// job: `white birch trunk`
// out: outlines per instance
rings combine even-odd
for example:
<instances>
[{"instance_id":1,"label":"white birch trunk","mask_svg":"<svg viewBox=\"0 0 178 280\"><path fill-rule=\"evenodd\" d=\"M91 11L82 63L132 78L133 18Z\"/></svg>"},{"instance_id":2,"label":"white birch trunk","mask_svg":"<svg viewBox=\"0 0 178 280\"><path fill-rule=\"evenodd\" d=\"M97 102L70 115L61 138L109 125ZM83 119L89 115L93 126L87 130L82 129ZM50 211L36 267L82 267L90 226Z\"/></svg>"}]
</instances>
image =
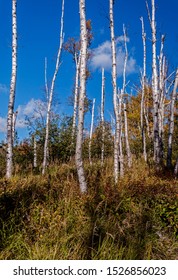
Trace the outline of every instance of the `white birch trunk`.
<instances>
[{"instance_id":1,"label":"white birch trunk","mask_svg":"<svg viewBox=\"0 0 178 280\"><path fill-rule=\"evenodd\" d=\"M37 166L37 147L36 138L34 134L33 141L33 155L34 153L33 162L33 167L36 168Z\"/></svg>"},{"instance_id":2,"label":"white birch trunk","mask_svg":"<svg viewBox=\"0 0 178 280\"><path fill-rule=\"evenodd\" d=\"M143 65L142 82L142 88L141 105L140 115L141 127L142 144L143 154L144 160L147 161L147 157L146 142L145 128L144 124L145 106L145 95L146 77L146 34L144 28L144 24L143 17L140 18L142 25L142 31L143 49ZM149 127L149 124L148 125Z\"/></svg>"},{"instance_id":3,"label":"white birch trunk","mask_svg":"<svg viewBox=\"0 0 178 280\"><path fill-rule=\"evenodd\" d=\"M155 11L155 0L152 0L152 16L151 20L152 38L152 86L154 107L153 118L153 128L154 134L153 132L154 138L154 160L157 166L161 165L160 164L161 159L160 156L160 144L159 125L159 114L158 110L159 106L159 102L158 83L157 65L156 44L157 39L156 36L156 30Z\"/></svg>"},{"instance_id":4,"label":"white birch trunk","mask_svg":"<svg viewBox=\"0 0 178 280\"><path fill-rule=\"evenodd\" d=\"M124 157L123 152L122 137L122 114L120 117L120 127L119 142L119 155L120 171L120 177L123 177L124 175Z\"/></svg>"},{"instance_id":5,"label":"white birch trunk","mask_svg":"<svg viewBox=\"0 0 178 280\"><path fill-rule=\"evenodd\" d=\"M132 163L132 158L130 148L128 133L128 126L127 113L127 109L125 101L124 103L124 119L125 133L126 149L127 155L127 159L128 167L131 167Z\"/></svg>"},{"instance_id":6,"label":"white birch trunk","mask_svg":"<svg viewBox=\"0 0 178 280\"><path fill-rule=\"evenodd\" d=\"M95 102L95 97L93 100L92 110L91 123L90 130L89 145L89 159L90 165L92 165L91 150L92 139L93 131L94 117Z\"/></svg>"},{"instance_id":7,"label":"white birch trunk","mask_svg":"<svg viewBox=\"0 0 178 280\"><path fill-rule=\"evenodd\" d=\"M78 176L80 188L81 193L85 193L87 190L87 186L85 178L83 162L82 155L83 133L84 121L84 103L86 95L86 73L87 51L87 32L86 25L85 4L85 0L79 0L80 22L80 28L81 36L80 34L81 44L81 49L80 76L80 90L79 94L78 115L78 126L76 144L76 151L75 158Z\"/></svg>"},{"instance_id":8,"label":"white birch trunk","mask_svg":"<svg viewBox=\"0 0 178 280\"><path fill-rule=\"evenodd\" d=\"M49 98L49 91L47 77L47 59L45 56L45 88L46 98L47 104L48 106ZM49 148L47 145L46 157L48 160L49 156Z\"/></svg>"},{"instance_id":9,"label":"white birch trunk","mask_svg":"<svg viewBox=\"0 0 178 280\"><path fill-rule=\"evenodd\" d=\"M149 105L145 102L144 107L144 116L146 124L147 135L149 139L153 139L153 134L150 130L149 117L149 107L148 109Z\"/></svg>"},{"instance_id":10,"label":"white birch trunk","mask_svg":"<svg viewBox=\"0 0 178 280\"><path fill-rule=\"evenodd\" d=\"M104 118L104 111L105 95L105 83L104 68L102 68L102 83L101 98L101 118L102 134L102 139L101 154L101 165L103 165L104 161L104 143L105 133Z\"/></svg>"},{"instance_id":11,"label":"white birch trunk","mask_svg":"<svg viewBox=\"0 0 178 280\"><path fill-rule=\"evenodd\" d=\"M119 156L119 138L120 128L119 119L118 108L117 89L117 76L116 57L116 48L114 30L114 25L113 6L113 0L110 0L109 3L110 3L109 10L110 21L111 41L112 61L112 75L113 95L113 100L115 119L115 128L114 147L114 177L116 185L118 181L119 166L118 162Z\"/></svg>"},{"instance_id":12,"label":"white birch trunk","mask_svg":"<svg viewBox=\"0 0 178 280\"><path fill-rule=\"evenodd\" d=\"M119 99L118 104L119 102L118 107L119 123L119 162L120 166L119 167L120 177L123 177L124 175L124 157L123 153L122 136L122 111L123 95L123 90L121 90L120 94L119 92L119 88L118 91L118 101Z\"/></svg>"},{"instance_id":13,"label":"white birch trunk","mask_svg":"<svg viewBox=\"0 0 178 280\"><path fill-rule=\"evenodd\" d=\"M174 174L176 178L178 175L178 157L177 157L175 166L174 170Z\"/></svg>"},{"instance_id":14,"label":"white birch trunk","mask_svg":"<svg viewBox=\"0 0 178 280\"><path fill-rule=\"evenodd\" d=\"M126 147L127 157L128 167L131 167L132 162L132 158L130 148L128 133L128 124L127 115L126 100L124 103L124 118L125 134ZM126 70L128 58L127 42L125 26L123 26L124 37L125 53L124 67L123 72L123 84L122 93L125 94L126 86Z\"/></svg>"},{"instance_id":15,"label":"white birch trunk","mask_svg":"<svg viewBox=\"0 0 178 280\"><path fill-rule=\"evenodd\" d=\"M174 85L173 91L172 94L170 110L170 119L169 126L168 143L167 160L167 166L169 169L172 165L172 143L173 139L174 125L174 113L176 97L177 93L178 83L178 70L177 68L176 75Z\"/></svg>"},{"instance_id":16,"label":"white birch trunk","mask_svg":"<svg viewBox=\"0 0 178 280\"><path fill-rule=\"evenodd\" d=\"M76 130L77 113L78 98L79 86L79 82L80 66L80 62L81 58L80 53L78 59L77 58L76 52L75 54L76 71L75 83L74 100L73 116L72 129L72 147L74 143L74 138Z\"/></svg>"},{"instance_id":17,"label":"white birch trunk","mask_svg":"<svg viewBox=\"0 0 178 280\"><path fill-rule=\"evenodd\" d=\"M13 162L12 163L13 157L13 116L15 97L16 82L17 70L17 13L16 15L17 9L17 0L12 0L12 71L11 76L10 91L8 108L7 125L7 147L6 168L6 176L8 179L12 176Z\"/></svg>"},{"instance_id":18,"label":"white birch trunk","mask_svg":"<svg viewBox=\"0 0 178 280\"><path fill-rule=\"evenodd\" d=\"M163 142L164 124L164 115L165 91L165 56L164 58L163 53L164 41L165 37L166 36L162 35L161 40L161 46L159 58L159 103L158 112L159 130L159 140L160 158L161 156L160 161L163 157Z\"/></svg>"},{"instance_id":19,"label":"white birch trunk","mask_svg":"<svg viewBox=\"0 0 178 280\"><path fill-rule=\"evenodd\" d=\"M49 94L48 106L47 109L46 128L45 138L44 151L43 161L42 170L42 174L44 174L46 169L47 163L48 146L49 138L50 119L50 115L52 103L53 96L55 83L58 72L60 65L60 60L63 43L64 34L63 34L64 16L64 0L62 2L62 6L61 23L60 38L60 42L58 52L56 63L56 65L53 77Z\"/></svg>"}]
</instances>

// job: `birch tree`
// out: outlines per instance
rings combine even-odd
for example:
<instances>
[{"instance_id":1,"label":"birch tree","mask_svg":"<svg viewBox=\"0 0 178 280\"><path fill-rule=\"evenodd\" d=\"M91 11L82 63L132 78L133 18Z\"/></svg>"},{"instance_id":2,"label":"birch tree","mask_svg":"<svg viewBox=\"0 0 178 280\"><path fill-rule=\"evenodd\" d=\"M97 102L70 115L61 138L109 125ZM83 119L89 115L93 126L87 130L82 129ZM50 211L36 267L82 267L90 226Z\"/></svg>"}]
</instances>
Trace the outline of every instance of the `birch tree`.
<instances>
[{"instance_id":1,"label":"birch tree","mask_svg":"<svg viewBox=\"0 0 178 280\"><path fill-rule=\"evenodd\" d=\"M15 94L16 86L17 66L17 0L12 0L12 69L10 87L10 91L8 108L7 125L7 146L6 167L6 176L8 179L12 176L13 164L13 116L14 112Z\"/></svg>"},{"instance_id":2,"label":"birch tree","mask_svg":"<svg viewBox=\"0 0 178 280\"><path fill-rule=\"evenodd\" d=\"M77 170L80 188L81 193L85 193L87 190L87 186L85 178L83 161L82 156L83 131L84 123L84 105L86 94L86 84L87 54L87 30L86 25L85 4L85 0L79 0L80 23L80 32L81 48L80 75L80 89L79 94L78 115L78 126L76 144L76 148L75 159Z\"/></svg>"},{"instance_id":3,"label":"birch tree","mask_svg":"<svg viewBox=\"0 0 178 280\"><path fill-rule=\"evenodd\" d=\"M122 122L122 112L123 96L123 90L119 91L119 88L118 90L118 113L119 117L118 115L119 121L119 164L120 164L119 168L120 176L123 177L124 173L124 157L123 152L122 137L122 133L123 135L122 130L123 127Z\"/></svg>"},{"instance_id":4,"label":"birch tree","mask_svg":"<svg viewBox=\"0 0 178 280\"><path fill-rule=\"evenodd\" d=\"M118 181L119 166L118 162L119 156L119 137L120 129L119 120L118 105L117 86L117 75L116 56L116 47L114 29L114 21L113 8L114 2L113 0L109 0L109 13L110 23L111 41L112 61L112 75L113 95L113 100L115 119L115 128L114 147L114 175L115 183L119 182Z\"/></svg>"},{"instance_id":5,"label":"birch tree","mask_svg":"<svg viewBox=\"0 0 178 280\"><path fill-rule=\"evenodd\" d=\"M125 132L125 136L126 148L127 158L128 166L131 167L132 162L132 158L130 148L128 132L128 128L127 111L126 101L125 99L124 106L124 118ZM122 95L126 94L125 93L126 87L126 70L128 58L127 41L125 26L123 26L124 39L125 53L124 67L123 72L123 82Z\"/></svg>"},{"instance_id":6,"label":"birch tree","mask_svg":"<svg viewBox=\"0 0 178 280\"><path fill-rule=\"evenodd\" d=\"M168 139L168 143L167 160L167 167L170 168L172 167L172 144L173 140L174 124L174 115L175 103L177 94L178 82L178 70L177 68L175 79L174 86L171 99L170 113L169 130Z\"/></svg>"},{"instance_id":7,"label":"birch tree","mask_svg":"<svg viewBox=\"0 0 178 280\"><path fill-rule=\"evenodd\" d=\"M79 82L80 66L80 57L81 59L80 53L78 57L76 53L75 54L75 58L76 72L75 83L74 100L73 113L72 130L72 145L73 145L76 128L77 114L78 97L79 87Z\"/></svg>"},{"instance_id":8,"label":"birch tree","mask_svg":"<svg viewBox=\"0 0 178 280\"><path fill-rule=\"evenodd\" d=\"M178 175L178 157L177 157L175 166L174 170L174 174L176 178Z\"/></svg>"},{"instance_id":9,"label":"birch tree","mask_svg":"<svg viewBox=\"0 0 178 280\"><path fill-rule=\"evenodd\" d=\"M95 97L93 100L92 110L91 123L90 129L89 144L89 159L90 165L92 165L91 152L92 137L93 133L94 118L95 101Z\"/></svg>"},{"instance_id":10,"label":"birch tree","mask_svg":"<svg viewBox=\"0 0 178 280\"><path fill-rule=\"evenodd\" d=\"M37 136L33 135L33 167L36 168L37 168L37 148L36 137Z\"/></svg>"},{"instance_id":11,"label":"birch tree","mask_svg":"<svg viewBox=\"0 0 178 280\"><path fill-rule=\"evenodd\" d=\"M46 169L47 163L48 144L49 140L49 136L50 120L50 115L52 103L53 96L55 83L58 72L60 65L60 60L61 54L64 38L63 28L64 22L64 0L62 0L62 9L61 20L60 39L59 47L56 61L56 65L52 81L51 86L49 93L49 97L47 109L46 126L45 138L44 151L43 159L42 174L44 174Z\"/></svg>"},{"instance_id":12,"label":"birch tree","mask_svg":"<svg viewBox=\"0 0 178 280\"><path fill-rule=\"evenodd\" d=\"M144 21L142 16L140 19L141 21L142 27L142 31L143 49L143 70L141 84L142 82L142 87L141 104L140 116L141 128L142 144L143 154L144 160L147 161L146 141L145 129L144 120L144 116L146 116L145 107L145 95L146 77L146 35L144 27ZM149 128L149 123L148 125L148 130Z\"/></svg>"},{"instance_id":13,"label":"birch tree","mask_svg":"<svg viewBox=\"0 0 178 280\"><path fill-rule=\"evenodd\" d=\"M155 9L155 0L151 0L152 10L152 15L150 15L148 4L146 1L147 5L147 6L149 18L151 26L152 36L152 84L153 104L153 124L154 152L154 160L157 166L158 168L161 162L160 145L159 125L159 111L158 113L159 107L159 100L158 81L157 62L157 56L156 45L157 41L156 32L156 28Z\"/></svg>"},{"instance_id":14,"label":"birch tree","mask_svg":"<svg viewBox=\"0 0 178 280\"><path fill-rule=\"evenodd\" d=\"M165 89L166 71L166 61L163 51L165 37L166 36L162 35L161 40L161 45L159 59L159 86L158 84L159 90L159 103L158 112L159 130L159 140L160 158L161 156L160 161L163 157L163 142L164 126L165 100Z\"/></svg>"},{"instance_id":15,"label":"birch tree","mask_svg":"<svg viewBox=\"0 0 178 280\"><path fill-rule=\"evenodd\" d=\"M105 132L104 119L104 111L105 95L105 83L104 68L102 68L102 82L101 97L101 118L102 134L102 140L101 155L101 164L105 163L104 162L104 136Z\"/></svg>"},{"instance_id":16,"label":"birch tree","mask_svg":"<svg viewBox=\"0 0 178 280\"><path fill-rule=\"evenodd\" d=\"M78 102L79 88L79 83L80 65L80 57L81 59L80 52L80 48L81 46L80 41L77 41L73 38L69 38L67 42L64 45L64 49L71 54L72 54L73 60L75 63L75 77L74 94L73 109L72 128L72 147L74 144L74 139L76 131L77 117Z\"/></svg>"},{"instance_id":17,"label":"birch tree","mask_svg":"<svg viewBox=\"0 0 178 280\"><path fill-rule=\"evenodd\" d=\"M154 152L154 160L157 168L159 169L160 164L161 164L163 159L162 146L162 139L160 133L160 120L159 116L160 100L159 83L157 65L157 56L156 45L157 41L156 32L156 27L155 6L155 0L151 0L152 12L151 16L150 14L148 5L147 1L146 3L151 27L152 35L152 84L153 104L153 132Z\"/></svg>"}]
</instances>

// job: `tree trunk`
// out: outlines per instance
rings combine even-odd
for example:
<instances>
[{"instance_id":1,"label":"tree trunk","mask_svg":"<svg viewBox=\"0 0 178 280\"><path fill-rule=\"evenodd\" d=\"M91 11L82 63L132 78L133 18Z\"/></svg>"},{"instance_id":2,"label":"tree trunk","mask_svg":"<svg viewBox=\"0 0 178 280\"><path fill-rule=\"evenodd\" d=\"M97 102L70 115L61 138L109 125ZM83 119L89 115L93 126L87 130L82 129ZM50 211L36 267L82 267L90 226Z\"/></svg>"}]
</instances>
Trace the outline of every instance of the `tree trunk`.
<instances>
[{"instance_id":1,"label":"tree trunk","mask_svg":"<svg viewBox=\"0 0 178 280\"><path fill-rule=\"evenodd\" d=\"M12 70L10 88L9 102L8 106L7 127L7 148L6 169L6 176L8 179L12 176L13 162L12 163L13 157L13 115L14 111L15 93L16 86L17 66L17 17L16 13L17 7L17 0L12 0Z\"/></svg>"},{"instance_id":2,"label":"tree trunk","mask_svg":"<svg viewBox=\"0 0 178 280\"><path fill-rule=\"evenodd\" d=\"M160 160L164 159L163 158L163 143L164 125L164 110L165 104L164 106L165 100L165 74L166 76L165 69L165 56L164 58L163 53L164 41L165 37L166 36L162 35L161 40L161 46L159 58L159 103L158 112L159 130L159 142L160 156Z\"/></svg>"},{"instance_id":3,"label":"tree trunk","mask_svg":"<svg viewBox=\"0 0 178 280\"><path fill-rule=\"evenodd\" d=\"M145 104L145 95L146 77L146 34L144 28L144 24L143 17L140 18L142 25L142 31L143 49L143 65L142 82L142 88L141 105L140 117L141 125L141 132L142 142L143 156L145 161L147 161L146 141L145 128L144 122Z\"/></svg>"},{"instance_id":4,"label":"tree trunk","mask_svg":"<svg viewBox=\"0 0 178 280\"><path fill-rule=\"evenodd\" d=\"M174 110L176 98L177 93L178 81L178 70L177 68L176 75L174 85L173 91L172 94L171 102L170 113L169 132L168 137L168 143L167 160L167 167L170 168L171 168L172 164L172 143L173 139L174 125Z\"/></svg>"},{"instance_id":5,"label":"tree trunk","mask_svg":"<svg viewBox=\"0 0 178 280\"><path fill-rule=\"evenodd\" d=\"M60 37L60 41L57 58L56 62L56 66L53 77L49 94L48 106L47 109L46 128L45 139L44 150L43 165L42 170L42 174L44 174L46 169L47 163L48 146L49 138L50 119L50 115L52 103L53 95L54 91L54 87L56 79L60 65L60 60L63 43L63 39L64 35L63 33L64 15L64 0L62 2L62 7L61 24Z\"/></svg>"},{"instance_id":6,"label":"tree trunk","mask_svg":"<svg viewBox=\"0 0 178 280\"><path fill-rule=\"evenodd\" d=\"M101 118L102 134L102 139L101 154L101 165L103 165L104 161L104 144L105 132L104 117L104 111L105 95L105 83L104 68L102 68L102 83L101 98Z\"/></svg>"},{"instance_id":7,"label":"tree trunk","mask_svg":"<svg viewBox=\"0 0 178 280\"><path fill-rule=\"evenodd\" d=\"M124 121L125 131L125 135L126 147L127 157L128 167L131 167L132 163L132 158L130 148L128 133L128 126L127 113L127 109L125 101L124 103Z\"/></svg>"},{"instance_id":8,"label":"tree trunk","mask_svg":"<svg viewBox=\"0 0 178 280\"><path fill-rule=\"evenodd\" d=\"M128 127L127 112L126 103L127 101L125 99L124 104L124 117L125 135L126 147L127 157L128 167L131 167L132 162L132 158L130 148L128 133ZM126 70L128 58L127 42L125 26L123 26L124 39L125 49L125 58L124 63L123 78L123 82L122 95L125 94L126 88Z\"/></svg>"},{"instance_id":9,"label":"tree trunk","mask_svg":"<svg viewBox=\"0 0 178 280\"><path fill-rule=\"evenodd\" d=\"M81 193L85 193L87 190L87 186L85 178L83 162L82 155L83 133L84 121L84 103L86 95L86 73L87 51L87 31L86 26L85 5L85 0L79 0L80 22L80 29L81 35L80 34L81 43L81 50L80 77L80 90L79 95L78 116L78 126L76 144L76 151L75 158L77 170Z\"/></svg>"},{"instance_id":10,"label":"tree trunk","mask_svg":"<svg viewBox=\"0 0 178 280\"><path fill-rule=\"evenodd\" d=\"M120 176L123 177L124 173L124 158L123 153L122 136L122 111L123 95L123 91L122 89L120 93L119 94L119 89L118 92L118 107L119 123L119 168Z\"/></svg>"},{"instance_id":11,"label":"tree trunk","mask_svg":"<svg viewBox=\"0 0 178 280\"><path fill-rule=\"evenodd\" d=\"M154 160L158 169L161 162L160 145L159 125L159 100L158 83L157 64L156 43L157 39L156 38L156 30L155 11L155 0L152 0L152 17L151 21L152 37L152 82L153 100L154 104L153 108L154 110L153 115L154 113L153 120L153 128L154 134L153 132L154 138Z\"/></svg>"},{"instance_id":12,"label":"tree trunk","mask_svg":"<svg viewBox=\"0 0 178 280\"><path fill-rule=\"evenodd\" d=\"M33 160L33 167L36 168L37 166L37 149L36 138L34 134L33 139L33 151L34 155Z\"/></svg>"},{"instance_id":13,"label":"tree trunk","mask_svg":"<svg viewBox=\"0 0 178 280\"><path fill-rule=\"evenodd\" d=\"M92 139L93 131L94 117L95 102L95 99L93 99L92 113L91 122L90 132L89 143L89 160L91 166L92 164L91 153L91 149Z\"/></svg>"},{"instance_id":14,"label":"tree trunk","mask_svg":"<svg viewBox=\"0 0 178 280\"><path fill-rule=\"evenodd\" d=\"M178 157L177 157L175 166L174 170L174 174L176 178L178 175Z\"/></svg>"},{"instance_id":15,"label":"tree trunk","mask_svg":"<svg viewBox=\"0 0 178 280\"><path fill-rule=\"evenodd\" d=\"M78 59L77 58L76 52L75 54L76 71L75 84L74 101L73 115L72 130L72 147L74 144L74 139L76 128L77 112L78 98L79 86L79 82L80 66L80 60L81 58L80 53Z\"/></svg>"},{"instance_id":16,"label":"tree trunk","mask_svg":"<svg viewBox=\"0 0 178 280\"><path fill-rule=\"evenodd\" d=\"M114 26L113 6L113 0L110 0L109 14L110 18L110 25L111 37L111 41L112 61L112 75L113 95L113 100L115 119L115 128L114 147L114 177L116 185L118 181L119 166L118 162L119 156L119 140L120 126L119 121L118 106L117 87L117 76L116 57L116 47L115 43Z\"/></svg>"}]
</instances>

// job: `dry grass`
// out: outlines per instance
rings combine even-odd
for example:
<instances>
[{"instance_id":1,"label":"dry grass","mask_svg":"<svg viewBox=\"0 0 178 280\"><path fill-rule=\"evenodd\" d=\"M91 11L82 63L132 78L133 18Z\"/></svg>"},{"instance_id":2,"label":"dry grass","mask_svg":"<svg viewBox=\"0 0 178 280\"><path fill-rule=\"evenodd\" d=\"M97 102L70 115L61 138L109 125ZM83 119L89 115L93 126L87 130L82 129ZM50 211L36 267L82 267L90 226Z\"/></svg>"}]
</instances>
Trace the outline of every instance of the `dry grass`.
<instances>
[{"instance_id":1,"label":"dry grass","mask_svg":"<svg viewBox=\"0 0 178 280\"><path fill-rule=\"evenodd\" d=\"M153 170L140 161L135 161L131 170L126 172L125 176L119 180L118 186L114 186L112 175L112 163L109 159L102 168L99 163L95 163L91 167L87 162L85 167L88 186L88 195L80 196L76 170L74 164L53 165L46 176L36 175L30 175L25 177L15 176L8 182L2 179L0 185L0 259L177 259L178 245L177 239L178 229L178 218L177 183L173 178L155 174Z\"/></svg>"}]
</instances>

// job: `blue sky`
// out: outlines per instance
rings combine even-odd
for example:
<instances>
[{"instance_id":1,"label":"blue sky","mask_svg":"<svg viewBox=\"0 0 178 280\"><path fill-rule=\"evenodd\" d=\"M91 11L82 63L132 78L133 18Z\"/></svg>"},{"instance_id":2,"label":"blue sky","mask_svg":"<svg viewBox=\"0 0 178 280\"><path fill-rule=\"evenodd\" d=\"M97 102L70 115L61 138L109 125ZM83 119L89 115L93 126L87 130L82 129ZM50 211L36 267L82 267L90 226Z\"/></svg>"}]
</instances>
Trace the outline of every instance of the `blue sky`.
<instances>
[{"instance_id":1,"label":"blue sky","mask_svg":"<svg viewBox=\"0 0 178 280\"><path fill-rule=\"evenodd\" d=\"M17 12L18 30L18 68L15 109L18 109L19 113L17 124L18 135L20 139L28 135L23 121L25 116L32 114L36 103L43 99L44 93L44 60L46 56L48 60L48 76L49 86L55 67L55 60L58 49L59 39L61 8L61 0L34 0L26 1L18 0ZM139 70L142 66L142 45L140 16L144 17L146 34L148 38L147 42L148 58L147 66L148 76L151 74L151 32L144 0L115 0L114 15L115 13L115 34L118 39L117 50L118 48L118 86L122 85L122 77L121 77L124 53L121 41L123 32L122 25L125 24L127 30L129 58L127 72L127 79L131 81L127 90L129 93L133 84L139 85ZM112 112L112 91L111 78L110 41L110 33L108 16L109 0L86 0L86 11L87 19L91 19L94 38L91 47L93 53L93 57L90 63L91 77L87 83L87 94L90 99L96 98L96 104L95 115L97 116L99 111L101 87L101 67L105 65L106 71L106 96L105 117L109 118L109 112ZM0 0L0 140L5 139L6 135L5 130L11 72L11 0ZM156 0L157 13L156 15L158 40L157 45L159 54L160 40L161 34L166 34L165 49L165 54L169 62L171 72L178 66L178 19L177 15L178 7L178 0L172 0L166 1L160 0ZM75 70L71 55L63 51L62 58L62 64L59 70L55 88L55 96L60 102L58 109L59 114L66 113L72 115L72 108L67 105L67 99L71 94L74 82ZM65 0L64 30L65 34L65 42L70 37L79 38L79 13L78 0ZM89 129L90 119L89 114L86 120L86 128ZM149 5L152 0L148 0Z\"/></svg>"}]
</instances>

